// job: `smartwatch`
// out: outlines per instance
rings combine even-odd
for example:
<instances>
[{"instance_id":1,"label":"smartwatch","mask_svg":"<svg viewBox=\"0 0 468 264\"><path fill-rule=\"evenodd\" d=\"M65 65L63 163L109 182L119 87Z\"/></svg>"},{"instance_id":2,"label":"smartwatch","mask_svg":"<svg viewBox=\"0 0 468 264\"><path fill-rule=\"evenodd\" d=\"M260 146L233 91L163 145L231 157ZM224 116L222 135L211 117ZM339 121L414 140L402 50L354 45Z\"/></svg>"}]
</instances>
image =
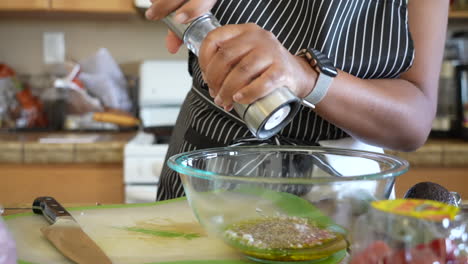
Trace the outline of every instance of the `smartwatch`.
<instances>
[{"instance_id":1,"label":"smartwatch","mask_svg":"<svg viewBox=\"0 0 468 264\"><path fill-rule=\"evenodd\" d=\"M315 85L311 93L306 96L303 100L303 104L310 107L315 108L315 105L321 101L325 96L334 79L338 73L335 67L330 59L326 55L315 49L311 48L307 48L300 51L296 54L297 56L304 57L309 63L318 73L318 77L316 81Z\"/></svg>"}]
</instances>

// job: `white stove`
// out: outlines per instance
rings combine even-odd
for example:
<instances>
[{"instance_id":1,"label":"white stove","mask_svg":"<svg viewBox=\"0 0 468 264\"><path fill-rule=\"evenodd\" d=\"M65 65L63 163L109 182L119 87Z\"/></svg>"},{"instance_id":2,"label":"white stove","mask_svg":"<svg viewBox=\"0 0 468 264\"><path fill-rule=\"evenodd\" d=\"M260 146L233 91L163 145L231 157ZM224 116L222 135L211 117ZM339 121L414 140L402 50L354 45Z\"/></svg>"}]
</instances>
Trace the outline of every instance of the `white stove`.
<instances>
[{"instance_id":1,"label":"white stove","mask_svg":"<svg viewBox=\"0 0 468 264\"><path fill-rule=\"evenodd\" d=\"M160 61L146 61L141 64L140 71L140 81L139 98L140 118L145 131L157 131L159 127L166 129L174 126L178 114L182 103L191 86L191 78L187 70L188 65L186 60L182 61L158 60ZM159 179L164 162L168 147L167 139L154 134L141 131L125 146L124 155L124 169L125 199L126 203L138 203L151 202L155 201Z\"/></svg>"},{"instance_id":2,"label":"white stove","mask_svg":"<svg viewBox=\"0 0 468 264\"><path fill-rule=\"evenodd\" d=\"M124 172L125 194L125 203L137 203L155 201L159 177L163 166L166 153L168 148L168 144L154 144L155 139L154 135L141 132L139 132L131 141L127 143L124 149Z\"/></svg>"}]
</instances>

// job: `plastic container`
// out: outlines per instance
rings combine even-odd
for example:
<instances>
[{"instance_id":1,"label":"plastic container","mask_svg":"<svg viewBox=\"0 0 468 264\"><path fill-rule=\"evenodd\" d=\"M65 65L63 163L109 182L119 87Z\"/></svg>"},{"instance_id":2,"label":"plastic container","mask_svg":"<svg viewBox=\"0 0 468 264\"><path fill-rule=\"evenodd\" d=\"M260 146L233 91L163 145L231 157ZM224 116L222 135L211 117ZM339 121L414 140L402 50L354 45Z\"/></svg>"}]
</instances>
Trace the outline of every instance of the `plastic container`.
<instances>
[{"instance_id":1,"label":"plastic container","mask_svg":"<svg viewBox=\"0 0 468 264\"><path fill-rule=\"evenodd\" d=\"M459 208L443 203L427 200L406 199L402 200L377 201L372 203L372 209L359 219L353 233L352 256L350 264L468 264L468 219L466 214L459 214Z\"/></svg>"}]
</instances>

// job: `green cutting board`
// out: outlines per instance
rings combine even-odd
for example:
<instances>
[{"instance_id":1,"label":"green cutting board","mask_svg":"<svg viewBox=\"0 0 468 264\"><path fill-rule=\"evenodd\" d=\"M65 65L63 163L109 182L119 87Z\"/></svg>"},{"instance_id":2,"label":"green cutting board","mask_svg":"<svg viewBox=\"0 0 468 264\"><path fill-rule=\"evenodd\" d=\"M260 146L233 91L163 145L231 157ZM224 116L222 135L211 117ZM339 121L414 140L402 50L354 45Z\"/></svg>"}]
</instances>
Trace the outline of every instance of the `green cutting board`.
<instances>
[{"instance_id":1,"label":"green cutting board","mask_svg":"<svg viewBox=\"0 0 468 264\"><path fill-rule=\"evenodd\" d=\"M222 241L207 235L203 229L196 220L185 198L181 198L168 201L155 203L111 206L101 206L74 208L68 209L83 229L103 250L111 259L114 264L146 264L150 263L159 264L239 264L254 263L242 257L237 251L226 246ZM27 213L5 217L6 223L16 242L19 264L59 264L72 263L60 254L42 235L39 229L49 224L43 216ZM336 259L325 261L319 264L336 263Z\"/></svg>"}]
</instances>

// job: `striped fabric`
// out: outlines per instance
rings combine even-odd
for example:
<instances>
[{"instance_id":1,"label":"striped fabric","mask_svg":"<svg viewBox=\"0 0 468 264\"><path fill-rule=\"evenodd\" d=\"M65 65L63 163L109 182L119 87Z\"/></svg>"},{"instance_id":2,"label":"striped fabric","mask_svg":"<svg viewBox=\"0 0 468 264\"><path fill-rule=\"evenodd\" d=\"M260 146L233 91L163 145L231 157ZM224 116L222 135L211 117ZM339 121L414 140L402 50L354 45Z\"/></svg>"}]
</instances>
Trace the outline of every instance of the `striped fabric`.
<instances>
[{"instance_id":1,"label":"striped fabric","mask_svg":"<svg viewBox=\"0 0 468 264\"><path fill-rule=\"evenodd\" d=\"M413 44L409 33L406 0L219 0L212 11L221 24L255 23L267 30L273 32L280 42L293 54L306 47L312 47L321 51L329 56L336 67L355 76L366 79L375 78L395 78L410 67L414 57ZM241 120L234 114L225 112L213 103L207 92L207 86L203 81L197 59L194 55L189 54L189 70L193 78L193 86L186 98L172 136L167 158L175 154L198 149L230 145L238 138L252 137L250 133ZM347 136L345 132L317 115L310 108L302 107L292 122L279 133L278 137L303 145L317 145L317 141L343 138ZM183 187L177 174L165 166L160 179L157 200L176 198L184 195Z\"/></svg>"}]
</instances>

